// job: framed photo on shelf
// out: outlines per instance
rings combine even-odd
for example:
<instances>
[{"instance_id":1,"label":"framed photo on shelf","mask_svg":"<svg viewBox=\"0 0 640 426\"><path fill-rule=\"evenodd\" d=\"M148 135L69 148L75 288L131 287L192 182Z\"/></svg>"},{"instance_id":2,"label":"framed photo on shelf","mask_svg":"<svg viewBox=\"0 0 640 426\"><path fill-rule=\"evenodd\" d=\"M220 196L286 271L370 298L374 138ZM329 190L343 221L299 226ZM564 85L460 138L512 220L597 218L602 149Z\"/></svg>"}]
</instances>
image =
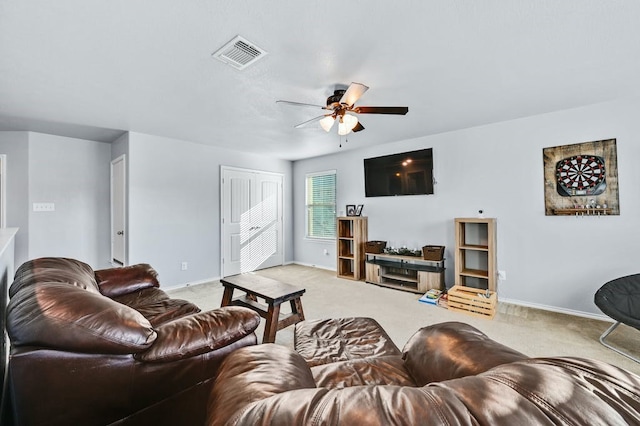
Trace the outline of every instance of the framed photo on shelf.
<instances>
[{"instance_id":1,"label":"framed photo on shelf","mask_svg":"<svg viewBox=\"0 0 640 426\"><path fill-rule=\"evenodd\" d=\"M357 205L355 213L356 216L360 216L362 215L363 205L361 204L362 205Z\"/></svg>"},{"instance_id":2,"label":"framed photo on shelf","mask_svg":"<svg viewBox=\"0 0 640 426\"><path fill-rule=\"evenodd\" d=\"M356 205L346 205L346 212L347 216L356 216Z\"/></svg>"}]
</instances>

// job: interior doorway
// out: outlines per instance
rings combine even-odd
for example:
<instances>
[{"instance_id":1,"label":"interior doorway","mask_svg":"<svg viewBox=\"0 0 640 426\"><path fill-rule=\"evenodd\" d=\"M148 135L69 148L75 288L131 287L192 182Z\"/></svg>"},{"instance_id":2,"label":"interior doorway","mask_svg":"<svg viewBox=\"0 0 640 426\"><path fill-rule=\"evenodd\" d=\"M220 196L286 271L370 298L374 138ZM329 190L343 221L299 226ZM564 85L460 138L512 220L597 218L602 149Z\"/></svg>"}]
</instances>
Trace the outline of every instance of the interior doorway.
<instances>
[{"instance_id":1,"label":"interior doorway","mask_svg":"<svg viewBox=\"0 0 640 426\"><path fill-rule=\"evenodd\" d=\"M221 277L228 276L284 264L283 233L283 175L281 174L221 166Z\"/></svg>"},{"instance_id":2,"label":"interior doorway","mask_svg":"<svg viewBox=\"0 0 640 426\"><path fill-rule=\"evenodd\" d=\"M126 156L123 155L111 161L111 263L115 266L124 266L127 264L126 251L128 235L126 223Z\"/></svg>"}]
</instances>

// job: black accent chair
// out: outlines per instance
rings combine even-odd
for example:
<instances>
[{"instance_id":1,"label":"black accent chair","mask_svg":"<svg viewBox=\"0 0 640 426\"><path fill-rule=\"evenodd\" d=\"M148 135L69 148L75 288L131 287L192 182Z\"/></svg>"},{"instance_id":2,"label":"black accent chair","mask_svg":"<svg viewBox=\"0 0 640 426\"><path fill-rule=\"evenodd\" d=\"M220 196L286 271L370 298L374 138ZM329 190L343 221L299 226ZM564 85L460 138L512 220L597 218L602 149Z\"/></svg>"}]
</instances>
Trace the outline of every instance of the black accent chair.
<instances>
[{"instance_id":1,"label":"black accent chair","mask_svg":"<svg viewBox=\"0 0 640 426\"><path fill-rule=\"evenodd\" d=\"M622 323L640 330L640 274L635 274L612 280L603 285L596 293L594 297L594 301L601 311L616 321L613 325L606 330L600 337L600 342L605 346L639 363L639 359L606 342L605 339L610 333Z\"/></svg>"}]
</instances>

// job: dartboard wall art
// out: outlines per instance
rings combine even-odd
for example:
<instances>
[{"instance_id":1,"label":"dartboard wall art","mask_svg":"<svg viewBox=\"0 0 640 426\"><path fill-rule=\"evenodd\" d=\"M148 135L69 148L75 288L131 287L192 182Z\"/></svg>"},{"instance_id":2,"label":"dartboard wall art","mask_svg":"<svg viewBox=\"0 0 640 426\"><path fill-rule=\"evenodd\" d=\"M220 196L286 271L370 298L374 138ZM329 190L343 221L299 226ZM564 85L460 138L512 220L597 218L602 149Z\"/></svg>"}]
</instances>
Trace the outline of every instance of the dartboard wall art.
<instances>
[{"instance_id":1,"label":"dartboard wall art","mask_svg":"<svg viewBox=\"0 0 640 426\"><path fill-rule=\"evenodd\" d=\"M561 160L556 163L556 172L557 192L562 196L599 195L603 193L606 188L605 161L602 157L591 155L575 155Z\"/></svg>"},{"instance_id":2,"label":"dartboard wall art","mask_svg":"<svg viewBox=\"0 0 640 426\"><path fill-rule=\"evenodd\" d=\"M556 215L596 216L619 215L616 139L605 140L547 148L543 149L545 187L545 215Z\"/></svg>"}]
</instances>

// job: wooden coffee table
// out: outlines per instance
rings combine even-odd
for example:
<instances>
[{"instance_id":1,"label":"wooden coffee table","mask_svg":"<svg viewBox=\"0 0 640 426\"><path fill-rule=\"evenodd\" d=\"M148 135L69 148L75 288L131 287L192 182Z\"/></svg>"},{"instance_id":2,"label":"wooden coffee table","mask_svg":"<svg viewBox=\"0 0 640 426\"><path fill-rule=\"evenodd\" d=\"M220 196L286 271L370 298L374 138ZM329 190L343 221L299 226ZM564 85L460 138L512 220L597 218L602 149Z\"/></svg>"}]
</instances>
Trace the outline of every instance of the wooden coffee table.
<instances>
[{"instance_id":1,"label":"wooden coffee table","mask_svg":"<svg viewBox=\"0 0 640 426\"><path fill-rule=\"evenodd\" d=\"M227 306L231 305L247 307L257 312L266 322L263 337L263 343L271 343L275 341L276 331L305 320L301 301L301 297L306 289L283 283L273 279L250 273L228 276L220 280L224 287L224 291L221 306ZM280 314L280 304L290 301L292 313L288 314ZM247 293L234 299L232 294L236 289ZM263 299L267 305L258 302L258 298Z\"/></svg>"}]
</instances>

